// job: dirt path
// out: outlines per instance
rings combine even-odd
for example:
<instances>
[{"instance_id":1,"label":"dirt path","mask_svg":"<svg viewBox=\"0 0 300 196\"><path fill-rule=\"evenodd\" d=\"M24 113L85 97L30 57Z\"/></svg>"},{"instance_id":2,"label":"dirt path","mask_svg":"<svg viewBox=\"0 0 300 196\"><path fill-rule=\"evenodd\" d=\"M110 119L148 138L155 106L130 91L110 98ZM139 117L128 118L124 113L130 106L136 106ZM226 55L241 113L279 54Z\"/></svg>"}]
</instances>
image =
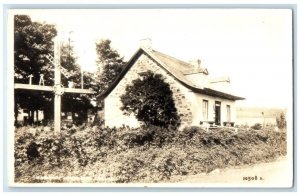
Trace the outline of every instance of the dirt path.
<instances>
[{"instance_id":1,"label":"dirt path","mask_svg":"<svg viewBox=\"0 0 300 196\"><path fill-rule=\"evenodd\" d=\"M291 161L288 161L286 157L282 157L277 160L273 162L267 163L262 163L250 166L234 167L236 168L219 169L215 170L208 174L203 173L203 174L188 176L183 178L175 177L170 180L173 182L177 182L191 184L197 183L197 186L210 187L223 186L238 187L259 187L263 186L270 187L288 187L292 185L292 166Z\"/></svg>"}]
</instances>

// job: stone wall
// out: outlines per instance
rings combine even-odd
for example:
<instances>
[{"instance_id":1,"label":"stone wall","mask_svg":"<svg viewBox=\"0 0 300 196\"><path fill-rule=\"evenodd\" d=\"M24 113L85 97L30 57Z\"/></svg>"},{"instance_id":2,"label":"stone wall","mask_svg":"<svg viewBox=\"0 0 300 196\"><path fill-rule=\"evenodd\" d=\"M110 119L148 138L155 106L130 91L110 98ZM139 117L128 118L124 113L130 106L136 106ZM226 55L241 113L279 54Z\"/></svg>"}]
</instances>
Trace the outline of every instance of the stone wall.
<instances>
[{"instance_id":1,"label":"stone wall","mask_svg":"<svg viewBox=\"0 0 300 196\"><path fill-rule=\"evenodd\" d=\"M129 116L124 115L120 108L122 105L120 98L120 96L124 94L126 86L130 84L134 80L140 77L139 73L144 72L149 70L157 74L160 74L164 76L166 82L170 84L171 91L173 92L173 96L176 108L181 120L181 126L191 125L193 118L192 105L191 101L188 97L194 94L180 83L172 76L168 73L146 54L142 54L119 83L108 96L105 100L105 125L112 127L114 126L119 127L123 125L127 125L132 127L136 127L140 126L140 124L133 115Z\"/></svg>"}]
</instances>

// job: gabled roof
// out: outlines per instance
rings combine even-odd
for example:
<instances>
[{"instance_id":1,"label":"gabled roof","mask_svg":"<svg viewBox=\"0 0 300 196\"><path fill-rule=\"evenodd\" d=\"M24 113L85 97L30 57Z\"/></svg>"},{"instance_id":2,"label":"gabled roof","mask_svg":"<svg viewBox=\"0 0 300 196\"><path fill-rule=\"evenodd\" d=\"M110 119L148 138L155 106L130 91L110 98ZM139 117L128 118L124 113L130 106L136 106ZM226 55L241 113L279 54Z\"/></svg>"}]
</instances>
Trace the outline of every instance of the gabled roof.
<instances>
[{"instance_id":1,"label":"gabled roof","mask_svg":"<svg viewBox=\"0 0 300 196\"><path fill-rule=\"evenodd\" d=\"M195 68L195 66L191 64L180 60L170 56L154 50L148 52L152 53L166 65L168 65L173 69L175 69L179 71L184 75L187 75L199 73L203 73L207 75L208 73L207 69L202 67L199 67Z\"/></svg>"},{"instance_id":2,"label":"gabled roof","mask_svg":"<svg viewBox=\"0 0 300 196\"><path fill-rule=\"evenodd\" d=\"M190 64L170 56L154 50L151 51L143 48L139 48L138 50L132 57L128 62L125 67L116 79L108 88L108 89L99 95L98 98L102 99L109 95L110 93L118 84L140 56L144 53L146 55L154 61L162 68L175 78L179 82L186 87L194 92L218 97L227 99L232 100L243 100L244 98L236 96L226 93L209 88L202 86L197 85L192 82L185 77L185 75L191 74L192 70L196 71L195 70L194 66ZM198 69L198 73L208 73L206 68Z\"/></svg>"}]
</instances>

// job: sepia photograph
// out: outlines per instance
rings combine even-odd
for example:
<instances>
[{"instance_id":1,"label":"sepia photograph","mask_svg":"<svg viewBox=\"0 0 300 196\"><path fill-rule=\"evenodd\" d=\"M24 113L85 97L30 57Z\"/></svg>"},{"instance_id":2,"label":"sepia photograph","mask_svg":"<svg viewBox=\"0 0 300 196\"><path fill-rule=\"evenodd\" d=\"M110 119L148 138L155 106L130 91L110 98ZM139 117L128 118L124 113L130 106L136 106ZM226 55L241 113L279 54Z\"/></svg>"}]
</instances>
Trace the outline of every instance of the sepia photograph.
<instances>
[{"instance_id":1,"label":"sepia photograph","mask_svg":"<svg viewBox=\"0 0 300 196\"><path fill-rule=\"evenodd\" d=\"M8 59L7 68L8 116L7 147L9 186L14 187L62 186L95 187L115 187L119 186L138 187L244 187L289 188L293 186L293 61L293 9L221 9L198 8L194 9L12 9L8 11L7 31Z\"/></svg>"}]
</instances>

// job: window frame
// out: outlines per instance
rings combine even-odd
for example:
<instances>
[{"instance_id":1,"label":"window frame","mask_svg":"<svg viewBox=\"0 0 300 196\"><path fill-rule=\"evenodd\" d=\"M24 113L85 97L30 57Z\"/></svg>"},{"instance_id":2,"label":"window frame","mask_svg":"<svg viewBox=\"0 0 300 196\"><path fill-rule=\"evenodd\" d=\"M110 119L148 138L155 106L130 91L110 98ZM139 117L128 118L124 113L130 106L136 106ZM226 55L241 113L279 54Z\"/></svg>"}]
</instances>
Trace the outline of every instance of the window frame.
<instances>
[{"instance_id":1,"label":"window frame","mask_svg":"<svg viewBox=\"0 0 300 196\"><path fill-rule=\"evenodd\" d=\"M203 99L202 102L202 114L203 120L207 120L206 121L208 120L208 115L209 117L208 113L209 109L209 101L205 99Z\"/></svg>"},{"instance_id":2,"label":"window frame","mask_svg":"<svg viewBox=\"0 0 300 196\"><path fill-rule=\"evenodd\" d=\"M227 122L231 122L231 106L230 105L226 105L226 118Z\"/></svg>"}]
</instances>

